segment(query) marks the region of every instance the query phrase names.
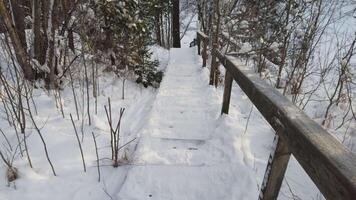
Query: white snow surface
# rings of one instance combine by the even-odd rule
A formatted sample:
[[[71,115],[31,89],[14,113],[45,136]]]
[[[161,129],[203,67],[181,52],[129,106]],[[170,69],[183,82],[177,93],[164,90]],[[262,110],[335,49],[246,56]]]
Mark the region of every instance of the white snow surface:
[[[146,199],[150,197],[159,200],[176,199],[182,200],[205,199],[253,199],[256,194],[249,192],[252,188],[258,192],[255,177],[249,174],[253,174],[252,163],[252,157],[249,153],[244,154],[241,148],[240,134],[224,132],[224,120],[219,118],[219,98],[212,88],[207,87],[207,77],[196,58],[194,49],[183,48],[171,50],[171,60],[152,109],[148,124],[143,130],[134,158],[135,166],[130,169],[126,180],[118,195],[118,199]],[[246,156],[246,160],[240,156]]]
[[[272,150],[274,133],[272,129],[258,112],[238,86],[234,83],[229,116],[220,114],[223,87],[216,88],[208,86],[209,70],[201,67],[201,60],[195,55],[196,48],[171,49],[171,58],[167,68],[166,73],[148,118],[148,123],[141,129],[140,138],[133,157],[133,164],[130,168],[123,184],[115,199],[136,200],[144,199],[165,200],[193,200],[202,199],[206,200],[257,199],[265,170],[269,154]],[[287,199],[299,197],[303,199],[317,198],[318,191],[296,161],[292,157],[280,195],[278,199]],[[246,124],[251,111],[251,115],[248,127]]]
[[[25,158],[17,158],[14,165],[20,170],[20,177],[11,187],[7,187],[5,180],[0,186],[0,200],[15,200],[19,199],[34,200],[50,199],[55,200],[80,199],[97,200],[101,199],[134,200],[148,199],[159,200],[187,200],[202,199],[206,200],[257,199],[265,170],[268,157],[272,149],[274,133],[255,108],[251,109],[252,104],[234,82],[229,115],[220,115],[223,87],[214,88],[208,85],[209,70],[201,67],[201,60],[196,54],[196,48],[171,49],[170,57],[163,81],[157,93],[149,89],[143,89],[130,82],[126,89],[127,96],[126,100],[121,100],[121,83],[109,76],[101,77],[102,88],[98,115],[93,115],[93,126],[84,126],[86,134],[93,129],[98,136],[101,159],[110,157],[108,128],[102,106],[108,96],[112,97],[113,109],[116,113],[121,106],[127,108],[123,123],[123,143],[135,137],[139,138],[127,150],[133,153],[128,164],[114,169],[109,161],[101,161],[102,181],[97,183],[94,146],[88,134],[85,138],[83,146],[88,169],[88,173],[83,173],[80,156],[72,126],[67,118],[63,119],[59,113],[54,113],[55,107],[53,97],[38,90],[35,99],[41,107],[40,113],[36,118],[40,125],[44,124],[43,132],[49,148],[50,155],[59,176],[53,177],[44,156],[42,147],[35,133],[31,134],[28,141],[35,168],[29,168]],[[284,182],[279,199],[288,199],[297,196],[303,199],[311,199],[316,197],[317,189],[292,157],[286,176],[288,185]],[[74,111],[69,87],[63,91],[63,95],[66,114]],[[3,177],[6,169],[2,166],[0,170]],[[248,127],[246,124],[251,111],[251,115]],[[7,122],[1,122],[3,128]],[[288,190],[291,186],[293,193]]]
[[[144,89],[131,82],[127,83],[125,100],[121,100],[121,80],[105,74],[100,80],[101,90],[98,114],[92,116],[93,126],[84,125],[85,136],[83,147],[88,169],[87,173],[83,173],[79,151],[68,115],[75,112],[70,88],[65,88],[62,94],[66,118],[62,118],[55,105],[54,97],[39,90],[36,91],[35,100],[39,107],[39,115],[35,118],[41,127],[57,172],[59,176],[53,177],[45,159],[41,144],[35,132],[31,133],[28,142],[35,169],[30,169],[25,158],[17,157],[13,165],[19,169],[20,178],[8,188],[5,179],[0,184],[0,200],[79,200],[83,199],[90,200],[143,200],[147,199],[158,200],[206,200],[257,199],[265,171],[268,157],[272,149],[274,133],[272,129],[238,86],[233,83],[229,115],[221,115],[221,107],[223,87],[216,88],[208,85],[209,69],[201,67],[201,60],[196,54],[196,48],[186,48],[197,33],[193,29],[188,31],[182,42],[183,49],[171,49],[170,54],[156,47],[153,50],[158,59],[163,53],[165,58],[160,69],[165,69],[165,75],[158,92],[151,89]],[[108,96],[112,98],[114,114],[122,107],[126,107],[122,130],[122,144],[137,136],[137,140],[126,149],[129,153],[129,163],[114,169],[108,160],[101,160],[101,182],[97,182],[97,174],[95,164],[95,154],[90,132],[94,131],[98,138],[100,158],[110,158],[109,140],[110,136],[103,108]],[[318,199],[321,195],[294,158],[292,157],[288,167],[285,179],[278,199]],[[0,128],[13,133],[6,121],[0,120]],[[5,166],[0,166],[0,176],[5,177]],[[79,130],[81,121],[76,121]],[[16,142],[15,137],[10,140]],[[166,57],[170,56],[169,62]]]

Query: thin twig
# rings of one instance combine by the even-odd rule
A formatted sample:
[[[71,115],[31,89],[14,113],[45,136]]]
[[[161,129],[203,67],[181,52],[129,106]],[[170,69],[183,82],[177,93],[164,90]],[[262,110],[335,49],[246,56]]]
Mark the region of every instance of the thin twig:
[[[70,112],[70,116],[73,127],[75,131],[75,133],[77,140],[81,155],[83,166],[84,172],[86,172],[86,166],[83,152],[81,142],[79,138],[79,137],[74,121],[71,113]]]
[[[28,110],[30,118],[35,128],[35,129],[39,136],[42,142],[44,149],[47,160],[52,170],[54,176],[56,176],[56,173],[53,165],[50,159],[48,152],[47,146],[45,141],[40,130],[35,121],[33,117],[33,115],[30,106],[29,99],[27,93],[26,94],[26,102],[29,110]],[[25,83],[25,89],[27,92],[27,87]]]
[[[9,141],[7,137],[1,128],[0,127],[0,131],[3,136],[11,151],[13,150],[12,147],[12,146]]]
[[[95,149],[97,160],[96,159],[97,165],[98,177],[98,181],[99,183],[101,179],[100,166],[100,161],[98,151],[97,145],[96,138],[94,134],[94,132],[92,132],[92,135],[94,143]]]

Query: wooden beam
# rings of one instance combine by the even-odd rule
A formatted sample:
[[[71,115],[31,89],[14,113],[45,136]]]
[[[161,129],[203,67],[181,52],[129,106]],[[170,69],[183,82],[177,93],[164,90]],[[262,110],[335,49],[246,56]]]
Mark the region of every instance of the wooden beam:
[[[207,63],[208,56],[207,47],[207,43],[205,40],[203,43],[203,50],[202,54],[203,60],[203,66],[201,67],[206,67]]]
[[[218,63],[216,54],[212,54],[211,66],[210,73],[210,80],[209,84],[212,85],[214,85],[216,82],[215,78],[216,79],[219,77],[216,77],[216,71],[219,65],[219,61]],[[218,45],[217,44],[213,44],[213,48],[212,51],[218,50],[217,49]]]
[[[259,200],[273,200],[277,199],[285,174],[291,154],[285,141],[276,134],[274,141],[274,149],[270,155],[266,169],[262,185],[261,186],[261,191],[259,196]]]
[[[200,51],[201,53],[201,51],[200,47],[201,49],[201,41],[198,31],[197,33],[197,45],[198,55],[201,55]]]
[[[267,83],[259,78],[259,76],[252,70],[241,64],[237,58],[221,54],[218,50],[212,53],[215,54],[234,79],[264,117],[274,129],[279,129],[275,122],[277,120],[286,128],[280,136],[288,144],[288,148],[325,197],[332,200],[337,199],[350,200],[356,198],[356,156],[346,148],[329,133],[318,124],[310,118],[279,92]]]
[[[230,104],[231,94],[233,79],[229,72],[226,69],[225,77],[224,92],[223,96],[222,113],[220,114],[228,114],[229,112],[229,108]]]
[[[173,44],[173,48],[181,48],[180,33],[180,1],[178,0],[171,0],[172,4],[172,32]]]

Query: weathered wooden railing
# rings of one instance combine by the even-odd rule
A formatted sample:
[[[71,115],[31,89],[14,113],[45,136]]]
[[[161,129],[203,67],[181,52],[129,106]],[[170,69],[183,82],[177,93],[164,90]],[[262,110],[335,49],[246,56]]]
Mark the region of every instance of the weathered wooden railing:
[[[293,155],[326,198],[332,200],[356,200],[356,156],[348,150],[329,133],[310,118],[279,92],[264,81],[255,73],[240,63],[236,57],[229,55],[224,55],[217,50],[212,53],[226,69],[224,94],[223,98],[222,113],[228,114],[233,80],[237,83],[276,132],[275,141],[275,147],[269,158],[259,198],[265,200],[277,199],[288,163],[291,155]],[[202,37],[202,33],[198,33],[198,36]],[[204,42],[208,40],[204,36]]]

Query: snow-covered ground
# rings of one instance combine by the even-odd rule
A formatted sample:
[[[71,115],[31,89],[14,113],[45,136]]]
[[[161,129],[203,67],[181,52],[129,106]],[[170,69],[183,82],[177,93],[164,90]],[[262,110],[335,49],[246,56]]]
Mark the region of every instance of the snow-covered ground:
[[[171,58],[165,78],[161,85],[147,125],[143,130],[134,158],[135,165],[130,170],[123,186],[118,195],[119,199],[145,199],[149,197],[162,200],[169,199],[184,199],[188,200],[199,199],[252,199],[255,194],[246,188],[256,187],[254,176],[248,176],[253,172],[251,161],[251,168],[243,162],[248,162],[249,158],[240,157],[239,154],[244,155],[241,146],[245,144],[240,138],[243,131],[235,132],[229,132],[219,115],[219,98],[214,89],[207,86],[208,78],[194,55],[196,48],[171,49]],[[239,124],[239,128],[244,126]]]
[[[90,92],[90,109],[92,125],[88,126],[88,117],[86,110],[86,94],[82,88],[81,79],[75,80],[75,91],[78,99],[79,115],[80,120],[77,120],[75,105],[70,83],[64,85],[64,89],[60,92],[63,107],[64,119],[56,100],[54,92],[49,94],[42,89],[35,89],[33,95],[38,114],[33,117],[40,128],[48,149],[49,156],[54,166],[57,176],[53,175],[45,156],[42,143],[32,124],[28,121],[26,134],[29,153],[32,160],[33,168],[29,166],[26,156],[20,157],[19,150],[15,151],[17,142],[15,131],[8,123],[5,116],[3,105],[1,104],[1,112],[0,128],[8,138],[14,153],[6,150],[8,146],[4,137],[0,136],[1,150],[8,158],[14,156],[13,166],[17,168],[19,173],[19,179],[9,185],[6,180],[6,167],[1,163],[0,170],[0,200],[7,200],[24,199],[28,200],[55,199],[59,200],[70,199],[109,199],[109,194],[115,194],[125,177],[127,166],[113,168],[110,159],[111,155],[110,142],[110,131],[104,108],[110,97],[112,106],[113,120],[117,120],[120,108],[126,108],[123,119],[121,133],[121,145],[135,138],[137,134],[147,120],[147,116],[157,93],[155,88],[146,88],[131,81],[126,81],[125,88],[125,99],[122,99],[122,80],[112,73],[102,73],[99,78],[99,92],[97,114],[95,114],[95,100]],[[169,59],[169,52],[159,47],[152,46],[153,57],[160,60],[160,71],[165,69]],[[83,170],[82,160],[74,129],[69,114],[73,115],[80,138],[83,136],[82,146],[87,169],[86,174]],[[91,132],[94,132],[98,145],[101,169],[101,182],[98,182],[98,178],[95,149]],[[121,151],[123,155],[129,156],[131,145]],[[1,56],[2,66],[6,66],[6,56]]]
[[[35,99],[38,109],[35,119],[40,127],[48,146],[48,150],[58,176],[53,176],[44,155],[43,147],[34,129],[29,129],[28,145],[34,167],[30,168],[25,158],[17,155],[14,162],[20,173],[20,178],[8,187],[4,178],[0,185],[0,200],[15,200],[19,199],[34,200],[50,199],[57,200],[78,199],[97,200],[101,199],[132,200],[154,199],[159,200],[185,200],[202,199],[206,200],[257,199],[269,155],[272,149],[274,134],[273,130],[253,106],[247,97],[234,82],[229,115],[220,115],[223,87],[216,88],[208,85],[209,69],[201,67],[201,60],[196,54],[196,48],[187,48],[196,34],[195,21],[182,40],[183,49],[173,49],[169,52],[153,46],[154,56],[161,61],[161,70],[167,67],[163,81],[158,91],[151,88],[145,89],[132,82],[127,83],[125,100],[121,99],[121,80],[111,74],[105,74],[100,77],[100,96],[98,100],[98,115],[91,114],[93,123],[90,127],[85,116],[83,148],[88,172],[83,172],[82,162],[73,127],[68,113],[76,114],[70,87],[66,87],[61,93],[65,117],[63,118],[55,103],[53,94],[48,94],[40,90],[35,90]],[[109,96],[111,99],[115,122],[120,108],[126,108],[122,124],[122,144],[136,137],[138,138],[124,151],[128,157],[128,163],[113,169],[109,160],[111,151],[109,147],[110,141],[109,127],[106,120],[104,108]],[[293,157],[290,162],[279,199],[319,199],[319,192]],[[91,135],[92,130],[96,134],[98,143],[101,166],[101,181],[98,182],[94,144]],[[14,132],[5,120],[1,120],[0,125],[12,143],[17,144]],[[78,88],[80,108],[86,105]],[[0,176],[5,177],[5,166],[0,166]],[[81,135],[81,120],[75,122]],[[94,113],[94,102],[91,102],[91,113]],[[1,138],[0,143],[6,142]]]
[[[192,200],[197,199],[257,199],[259,192],[259,187],[262,181],[268,157],[272,147],[274,133],[256,109],[251,109],[251,103],[238,87],[234,85],[232,97],[231,110],[229,115],[220,115],[223,88],[215,88],[208,85],[209,70],[201,68],[201,63],[195,54],[196,48],[171,49],[171,60],[150,114],[149,121],[142,130],[141,134],[127,178],[118,194],[117,199],[155,199],[159,200],[172,199]],[[317,197],[317,190],[293,158],[279,199],[291,199],[293,194],[303,199],[312,199]],[[247,121],[251,112],[251,116],[248,126]]]
[[[25,157],[22,158],[17,154],[15,158],[14,165],[19,171],[19,179],[13,183],[8,188],[5,179],[4,177],[0,185],[0,199],[81,199],[98,199],[106,196],[103,189],[111,187],[111,181],[118,185],[125,167],[114,169],[110,166],[110,162],[106,160],[101,160],[102,182],[98,183],[97,178],[95,149],[91,133],[93,131],[97,137],[100,159],[109,158],[111,151],[109,146],[110,142],[110,133],[103,106],[107,104],[107,98],[110,97],[112,102],[112,110],[116,119],[118,110],[122,107],[127,109],[123,119],[123,128],[122,130],[124,142],[132,139],[141,127],[150,105],[154,98],[156,92],[152,89],[143,89],[131,82],[127,83],[125,100],[121,100],[121,81],[117,81],[117,77],[110,75],[106,75],[100,79],[101,88],[99,100],[98,114],[94,116],[94,102],[91,103],[92,119],[94,125],[90,126],[85,124],[83,128],[84,136],[83,144],[84,155],[87,166],[87,173],[83,172],[81,157],[74,130],[69,117],[70,112],[75,117],[75,109],[73,99],[70,88],[65,88],[62,94],[64,108],[65,118],[62,118],[61,114],[56,107],[54,97],[40,90],[35,90],[35,100],[38,109],[38,113],[35,117],[37,124],[42,127],[41,131],[47,144],[50,157],[53,163],[56,172],[58,176],[54,177],[46,160],[41,141],[34,129],[29,128],[28,136],[27,140],[30,154],[34,168],[30,168]],[[1,120],[0,125],[1,129],[8,135],[11,142],[16,145],[16,140],[14,132],[5,120]],[[76,121],[78,132],[81,136],[81,120]],[[1,176],[5,177],[5,167],[1,166],[0,170]],[[80,99],[80,107],[85,102]]]

